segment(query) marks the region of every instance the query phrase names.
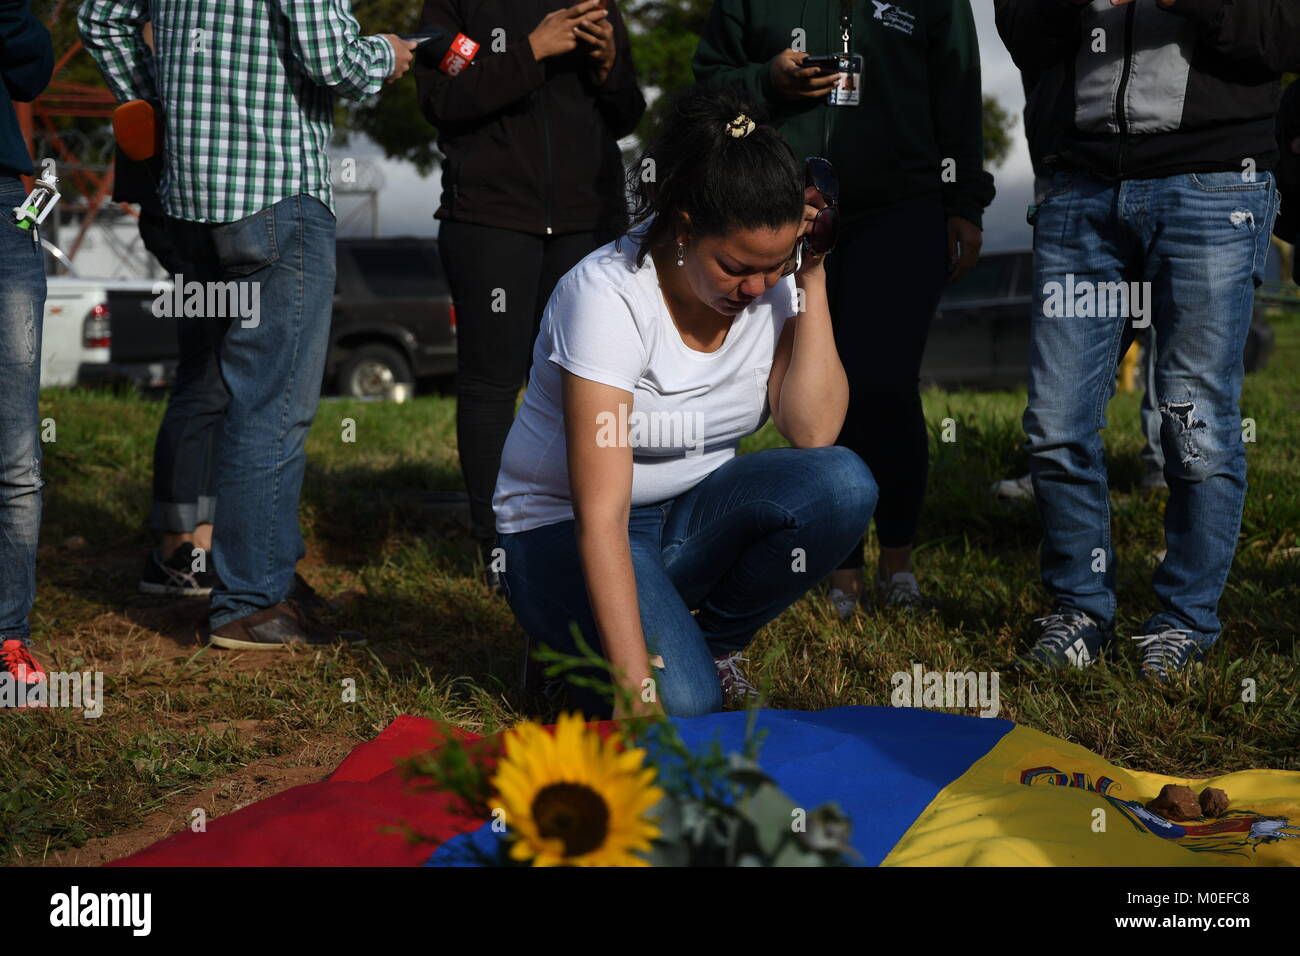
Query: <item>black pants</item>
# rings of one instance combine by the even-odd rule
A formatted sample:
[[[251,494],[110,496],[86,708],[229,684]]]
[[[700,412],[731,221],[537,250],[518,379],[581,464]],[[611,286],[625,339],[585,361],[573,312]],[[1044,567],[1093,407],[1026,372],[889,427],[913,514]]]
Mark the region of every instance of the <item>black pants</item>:
[[[160,533],[190,533],[200,524],[214,522],[216,503],[216,450],[230,396],[218,370],[217,351],[225,326],[214,319],[181,316],[173,318],[179,358],[174,381],[154,446],[153,498],[149,527]],[[184,281],[204,279],[183,231],[188,227],[142,206],[139,229],[146,248],[156,257],[173,280],[182,275]]]
[[[488,548],[496,535],[491,503],[506,437],[512,424],[518,391],[527,379],[542,312],[558,280],[590,251],[614,239],[617,232],[582,232],[547,237],[482,225],[443,221],[439,235],[440,255],[448,277],[457,318],[457,437],[462,473],[469,497],[473,535]]]
[[[905,203],[846,226],[835,251],[827,259],[827,287],[838,352],[850,383],[850,402],[838,443],[855,451],[870,468],[880,491],[874,519],[881,547],[907,547],[915,539],[928,472],[928,436],[919,393],[919,371],[930,326],[947,276],[946,216],[939,197]],[[864,538],[840,565],[843,570],[864,566]]]

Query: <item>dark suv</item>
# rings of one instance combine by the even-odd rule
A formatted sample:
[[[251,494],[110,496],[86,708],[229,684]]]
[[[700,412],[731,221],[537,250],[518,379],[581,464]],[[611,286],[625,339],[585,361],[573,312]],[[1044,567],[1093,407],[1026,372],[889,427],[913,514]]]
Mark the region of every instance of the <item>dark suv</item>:
[[[456,366],[454,310],[435,239],[398,238],[394,239],[340,239],[337,243],[337,281],[331,329],[331,346],[325,372],[325,383],[340,394],[360,397],[384,394],[389,385],[454,374]]]
[[[920,376],[923,384],[952,388],[1011,388],[1025,385],[1028,378],[1029,335],[1033,277],[1033,254],[1031,250],[985,253],[971,272],[945,290],[932,324]],[[1269,286],[1265,286],[1257,297],[1255,313],[1245,349],[1245,368],[1249,373],[1264,367],[1272,350],[1274,333],[1262,316]],[[1270,259],[1270,273],[1279,271]]]
[[[356,397],[383,396],[392,385],[453,375],[456,365],[454,310],[434,239],[405,237],[389,239],[337,239],[337,277],[323,390]],[[132,384],[144,387],[169,386],[173,383],[179,348],[171,321],[153,316],[151,308],[153,297],[150,292],[110,293],[94,333],[99,344],[108,346],[108,362],[81,365],[79,384]]]

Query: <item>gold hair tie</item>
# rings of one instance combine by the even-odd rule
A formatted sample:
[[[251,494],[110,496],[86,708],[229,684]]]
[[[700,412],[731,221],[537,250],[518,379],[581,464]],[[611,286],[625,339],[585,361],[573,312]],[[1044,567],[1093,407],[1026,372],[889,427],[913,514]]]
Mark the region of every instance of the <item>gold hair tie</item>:
[[[726,125],[726,130],[729,135],[734,138],[742,138],[750,134],[755,128],[755,123],[745,113],[741,113]]]

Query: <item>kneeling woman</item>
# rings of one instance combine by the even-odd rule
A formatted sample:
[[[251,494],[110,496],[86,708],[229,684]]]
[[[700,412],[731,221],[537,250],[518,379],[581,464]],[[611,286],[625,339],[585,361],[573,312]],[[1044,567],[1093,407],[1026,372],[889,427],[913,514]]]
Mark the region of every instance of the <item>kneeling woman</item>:
[[[524,404],[508,436],[493,502],[507,599],[531,642],[574,654],[573,621],[591,647],[602,652],[637,709],[686,716],[721,710],[725,691],[749,690],[735,662],[760,627],[777,616],[844,559],[868,525],[877,498],[873,477],[855,452],[833,445],[845,416],[849,388],[833,339],[822,260],[798,242],[811,228],[819,239],[835,211],[825,212],[826,170],[820,166],[818,186],[804,188],[805,171],[777,130],[750,120],[751,110],[737,92],[695,90],[676,102],[657,141],[628,177],[637,198],[629,233],[591,253],[559,281],[543,315]],[[738,442],[763,426],[769,408],[776,427],[792,446],[737,456]],[[594,692],[574,688],[569,701],[591,716],[608,716],[609,706]]]

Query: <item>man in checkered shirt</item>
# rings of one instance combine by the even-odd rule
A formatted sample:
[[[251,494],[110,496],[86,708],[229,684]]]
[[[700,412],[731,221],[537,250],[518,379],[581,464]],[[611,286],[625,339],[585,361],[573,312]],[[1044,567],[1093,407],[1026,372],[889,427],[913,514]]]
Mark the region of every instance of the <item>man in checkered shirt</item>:
[[[298,504],[306,461],[305,440],[315,415],[327,350],[335,275],[335,231],[328,154],[335,95],[363,99],[406,72],[414,44],[391,35],[363,36],[346,0],[86,0],[77,16],[82,39],[119,101],[150,100],[159,108],[164,124],[164,168],[159,192],[176,242],[199,274],[183,277],[186,302],[193,282],[201,282],[219,397],[200,413],[224,418],[217,446],[215,535],[212,552],[216,575],[208,616],[213,645],[254,650],[360,639],[328,627],[314,616],[320,601],[294,573],[305,550],[298,519]],[[153,29],[152,57],[141,32],[147,20]]]

